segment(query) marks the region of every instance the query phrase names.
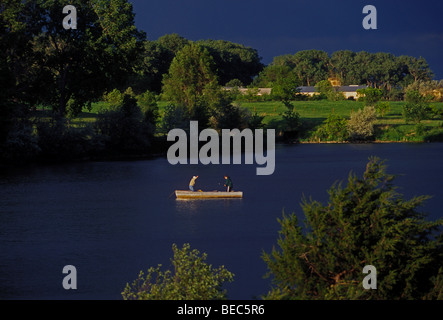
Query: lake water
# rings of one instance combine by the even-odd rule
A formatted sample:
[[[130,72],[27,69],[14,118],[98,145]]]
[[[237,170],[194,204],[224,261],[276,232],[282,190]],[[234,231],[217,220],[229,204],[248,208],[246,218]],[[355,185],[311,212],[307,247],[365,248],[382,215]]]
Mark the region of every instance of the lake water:
[[[229,299],[249,299],[258,298],[270,290],[270,280],[262,278],[267,270],[261,256],[263,250],[269,252],[276,243],[280,226],[276,220],[285,212],[295,212],[302,218],[300,203],[303,194],[316,200],[326,201],[328,188],[337,180],[346,180],[350,169],[360,175],[364,170],[369,156],[374,155],[387,160],[388,172],[400,175],[395,183],[407,198],[422,194],[434,195],[423,208],[431,219],[442,217],[443,191],[443,144],[332,144],[328,145],[315,145],[277,146],[275,173],[270,176],[255,176],[256,165],[170,165],[165,158],[137,161],[72,163],[60,165],[40,166],[3,170],[0,174],[0,299],[121,299],[121,292],[127,283],[135,279],[140,271],[159,264],[169,267],[173,242],[181,247],[183,243],[190,243],[191,247],[208,254],[208,262],[215,266],[223,265],[235,275],[234,282],[226,286]],[[244,199],[189,201],[177,201],[172,193],[176,189],[186,189],[192,175],[199,175],[196,187],[203,190],[222,190],[224,174],[231,175],[235,189],[244,191]],[[77,290],[65,290],[61,284],[65,276],[62,272],[64,265],[74,265],[77,270]]]

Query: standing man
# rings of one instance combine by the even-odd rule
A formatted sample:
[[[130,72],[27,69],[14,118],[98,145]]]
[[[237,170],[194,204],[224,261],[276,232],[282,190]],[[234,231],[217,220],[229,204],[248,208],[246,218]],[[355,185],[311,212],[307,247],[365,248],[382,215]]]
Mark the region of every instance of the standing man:
[[[195,180],[199,177],[197,176],[193,176],[193,177],[189,183],[189,189],[192,191],[194,191]]]
[[[225,180],[225,182],[224,186],[227,187],[227,192],[231,192],[233,188],[233,184],[229,176],[224,176]]]

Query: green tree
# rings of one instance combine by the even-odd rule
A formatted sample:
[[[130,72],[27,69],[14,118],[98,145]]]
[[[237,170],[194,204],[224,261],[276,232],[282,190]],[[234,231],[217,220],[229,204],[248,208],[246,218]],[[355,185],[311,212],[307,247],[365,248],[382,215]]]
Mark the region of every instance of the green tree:
[[[256,87],[265,87],[272,88],[272,97],[276,100],[293,100],[298,92],[297,87],[303,84],[298,78],[296,74],[293,70],[295,65],[293,61],[293,55],[276,56],[272,63],[264,68],[257,78],[253,81]]]
[[[105,151],[109,153],[128,154],[133,154],[148,153],[155,128],[151,124],[156,121],[149,118],[150,113],[143,113],[137,103],[137,99],[125,93],[122,100],[116,100],[116,104],[111,104],[107,109],[100,112],[94,125],[97,133],[105,146]]]
[[[138,94],[147,90],[153,91],[157,94],[161,92],[162,82],[163,77],[168,71],[171,63],[174,56],[171,57],[171,53],[157,41],[153,41],[145,40],[143,47],[143,52],[139,55],[134,67],[134,72],[128,80],[128,85],[132,86]]]
[[[324,95],[327,96],[333,91],[333,88],[331,84],[328,80],[321,80],[323,81],[319,81],[315,86],[316,89],[319,93]]]
[[[39,28],[35,24],[35,19],[38,19],[38,11],[34,10],[34,5],[31,1],[11,0],[5,0],[0,3],[0,114],[0,149],[7,151],[5,145],[8,135],[16,136],[17,132],[9,132],[18,130],[17,122],[26,121],[29,109],[38,101],[38,93],[45,89],[43,84],[38,81],[39,73],[35,67],[36,55],[33,49],[33,40],[39,32]]]
[[[274,86],[280,83],[284,79],[294,78],[296,76],[292,73],[292,69],[288,66],[284,65],[279,65],[275,64],[275,60],[271,64],[267,66],[260,72],[258,77],[254,81],[254,86],[259,87],[269,87],[274,88]]]
[[[294,71],[302,85],[312,86],[319,82],[319,81],[327,79],[329,74],[330,59],[327,53],[323,51],[319,50],[307,50],[303,51],[299,51],[293,56],[293,60],[295,64]]]
[[[186,46],[190,44],[192,42],[185,38],[175,33],[171,33],[173,34],[167,34],[160,37],[156,40],[157,45],[158,44],[164,49],[168,52],[169,60],[169,64],[171,63],[176,54]]]
[[[383,95],[383,91],[380,89],[369,87],[368,87],[364,89],[357,89],[357,94],[358,92],[361,96],[358,101],[362,100],[364,101],[366,106],[375,106],[381,99]]]
[[[269,292],[266,298],[273,299],[443,299],[443,249],[442,234],[443,220],[428,221],[425,215],[417,210],[429,196],[418,196],[406,201],[393,184],[394,176],[386,173],[384,162],[371,157],[361,178],[350,172],[346,187],[337,182],[328,190],[329,202],[324,205],[318,201],[303,199],[302,206],[305,218],[305,227],[299,224],[297,214],[285,215],[279,221],[281,228],[278,244],[279,249],[274,248],[271,253],[264,253],[263,258],[269,269],[268,276],[272,276],[275,287]],[[374,265],[377,271],[377,290],[365,290],[361,284],[365,276],[362,272],[365,265]]]
[[[196,43],[204,47],[205,47],[214,59],[216,73],[220,84],[224,85],[234,79],[239,79],[243,84],[248,85],[252,82],[254,76],[255,76],[262,70],[264,66],[261,62],[257,50],[240,44],[233,43],[229,41],[221,40],[201,40]]]
[[[341,81],[342,85],[360,84],[360,80],[356,80],[355,67],[354,65],[355,61],[355,53],[349,50],[343,50],[332,53],[330,61],[332,72],[338,76]]]
[[[33,3],[34,15],[39,15],[33,20],[39,32],[33,39],[33,47],[35,58],[35,65],[39,74],[38,80],[46,85],[39,95],[42,102],[53,107],[60,117],[64,117],[67,111],[74,115],[80,112],[84,106],[88,106],[90,102],[100,98],[103,92],[124,84],[132,70],[133,65],[141,51],[144,37],[144,33],[137,30],[134,24],[134,15],[131,4],[126,0],[114,0],[70,1],[76,7],[78,14],[77,29],[64,30],[62,22],[65,15],[62,11],[67,1],[40,0]]]
[[[315,131],[315,135],[318,139],[326,141],[343,141],[347,140],[348,136],[348,128],[347,126],[348,120],[336,114],[330,114],[324,122],[322,126]]]
[[[219,300],[226,299],[226,290],[222,289],[223,283],[233,281],[234,275],[223,266],[214,269],[211,265],[206,263],[207,255],[206,253],[201,254],[197,249],[191,249],[189,244],[184,244],[181,250],[174,243],[172,247],[173,253],[173,259],[171,259],[173,270],[161,271],[161,265],[149,268],[146,275],[141,271],[137,279],[130,284],[128,283],[122,293],[123,299],[128,300]]]
[[[294,75],[291,76],[286,78],[286,77],[281,78],[277,81],[273,83],[272,88],[272,93],[271,93],[274,99],[283,101],[289,101],[294,100],[296,96],[300,91],[297,86],[298,82],[297,81],[294,77]]]
[[[228,90],[218,90],[215,88],[205,95],[205,98],[210,116],[209,117],[209,125],[216,130],[237,128],[242,129],[248,126],[248,124],[250,113],[247,108],[243,108],[237,104],[233,104],[233,96]]]
[[[174,104],[186,106],[191,117],[194,116],[196,109],[204,103],[204,94],[217,89],[217,79],[214,70],[214,65],[213,60],[208,51],[197,44],[191,43],[178,52],[171,64],[168,75],[166,75],[163,81],[163,96]]]
[[[171,130],[175,128],[179,128],[185,130],[189,130],[189,120],[190,122],[189,114],[184,106],[170,104],[165,107],[164,112],[160,125],[162,133],[166,134]]]
[[[412,75],[414,82],[421,80],[426,81],[428,81],[432,79],[434,75],[429,66],[426,60],[422,57],[417,58],[413,57],[407,57],[406,60],[406,64],[408,68],[409,73]]]
[[[156,126],[157,120],[159,119],[158,100],[158,96],[156,96],[154,92],[147,91],[137,96],[136,95],[137,102],[144,116],[146,122],[152,127],[152,131],[154,131]]]
[[[294,105],[288,100],[282,100],[283,103],[287,109],[282,115],[284,127],[284,131],[290,136],[294,136],[299,128],[301,124],[300,115],[295,109]]]
[[[328,100],[333,101],[345,100],[345,98],[342,92],[337,91],[337,89],[331,85],[331,83],[327,80],[323,80],[318,82],[315,86],[316,90],[323,96],[327,98]]]
[[[387,112],[390,112],[391,108],[389,102],[385,101],[383,102],[378,102],[375,106],[377,114],[378,114],[382,117],[384,117]]]
[[[157,93],[161,93],[163,76],[168,73],[171,64],[178,51],[191,42],[175,33],[173,34],[167,34],[154,41],[145,40],[143,50],[136,61],[135,60],[134,72],[129,80],[129,84],[134,87],[138,94],[147,90],[153,91]]]
[[[237,128],[241,130],[248,127],[252,129],[260,128],[263,117],[261,117],[256,114],[253,115],[248,108],[242,107],[238,104],[227,103],[221,104],[218,108],[214,109],[210,118],[210,123],[211,127],[217,130],[228,129],[232,129]]]
[[[116,107],[114,106],[119,106],[123,101],[124,95],[121,91],[117,89],[113,89],[113,90],[104,94],[103,97],[104,102],[106,102],[111,106]]]
[[[418,124],[423,120],[431,118],[433,115],[433,111],[429,104],[430,98],[431,97],[423,95],[417,90],[409,90],[406,92],[405,99],[406,103],[403,107],[403,115],[406,121],[407,122],[411,121]]]

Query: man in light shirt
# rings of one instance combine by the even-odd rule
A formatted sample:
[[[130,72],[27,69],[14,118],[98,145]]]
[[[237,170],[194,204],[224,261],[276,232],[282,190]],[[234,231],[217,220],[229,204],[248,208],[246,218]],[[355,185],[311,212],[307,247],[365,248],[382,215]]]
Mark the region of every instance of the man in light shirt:
[[[193,177],[190,182],[189,185],[189,189],[192,191],[196,191],[194,190],[195,180],[199,177],[197,176],[193,176]]]

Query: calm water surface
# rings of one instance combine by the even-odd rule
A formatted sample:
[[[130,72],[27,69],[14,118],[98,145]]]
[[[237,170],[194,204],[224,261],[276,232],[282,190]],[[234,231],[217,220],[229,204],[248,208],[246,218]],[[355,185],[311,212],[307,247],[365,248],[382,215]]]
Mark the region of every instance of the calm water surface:
[[[387,144],[345,145],[316,145],[276,146],[276,170],[272,176],[255,176],[255,165],[188,165],[172,166],[163,158],[143,161],[78,163],[50,166],[37,166],[0,172],[0,299],[121,299],[121,292],[127,283],[135,279],[140,271],[159,264],[169,267],[172,244],[190,243],[192,247],[208,254],[208,262],[215,266],[223,265],[235,275],[234,282],[226,286],[230,299],[249,299],[258,298],[270,290],[270,280],[263,278],[267,267],[260,257],[263,251],[269,252],[276,243],[280,227],[277,220],[284,212],[295,212],[301,217],[300,201],[303,194],[319,201],[327,201],[326,190],[337,180],[345,180],[351,170],[361,175],[369,156],[374,155],[388,160],[389,172],[399,175],[395,183],[407,198],[422,194],[434,195],[422,209],[433,219],[442,217],[443,191],[443,144]],[[205,190],[221,190],[225,173],[231,175],[235,189],[244,191],[244,199],[191,201],[177,201],[172,193],[176,189],[186,189],[192,175],[199,175],[196,187]],[[61,272],[65,265],[74,265],[77,270],[77,290],[64,290],[62,284],[65,275]]]

